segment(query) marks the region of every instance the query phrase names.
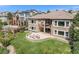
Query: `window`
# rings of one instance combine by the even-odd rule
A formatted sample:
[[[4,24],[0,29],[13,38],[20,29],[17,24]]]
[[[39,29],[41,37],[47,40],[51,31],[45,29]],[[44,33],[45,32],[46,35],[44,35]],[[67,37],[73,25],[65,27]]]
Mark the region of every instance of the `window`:
[[[57,26],[57,21],[55,21],[55,26]]]
[[[28,22],[24,21],[24,25],[28,25],[26,23]]]
[[[57,34],[57,30],[55,30],[55,34]]]
[[[58,21],[58,26],[64,26],[65,24],[65,22],[63,21]]]
[[[32,23],[35,23],[37,21],[33,20],[32,19]]]
[[[64,36],[64,31],[58,31],[58,35],[60,35]]]
[[[33,19],[32,22],[33,23],[34,23]]]
[[[69,22],[66,22],[66,26],[69,26]]]
[[[32,30],[35,30],[35,27],[32,27]]]
[[[27,17],[31,15],[28,13],[25,14],[26,18]]]
[[[68,37],[68,32],[66,32],[66,36]]]
[[[24,20],[24,17],[20,17],[20,20]]]
[[[24,16],[24,13],[20,13],[20,16]]]
[[[32,31],[34,28],[35,27],[32,27]]]

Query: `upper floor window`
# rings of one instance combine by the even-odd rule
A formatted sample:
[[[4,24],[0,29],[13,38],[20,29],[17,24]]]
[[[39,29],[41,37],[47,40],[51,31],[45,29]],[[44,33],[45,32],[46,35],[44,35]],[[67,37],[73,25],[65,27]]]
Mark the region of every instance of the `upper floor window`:
[[[20,13],[20,16],[24,16],[24,13]]]
[[[19,17],[20,20],[24,20],[24,17]]]
[[[32,23],[35,23],[35,20],[32,20]]]
[[[69,26],[69,22],[67,20],[66,24],[67,28]]]
[[[25,16],[28,17],[31,15],[28,13],[26,13]]]
[[[58,26],[65,26],[65,22],[63,21],[58,21]]]
[[[33,19],[32,22],[33,23],[34,23]]]
[[[57,21],[55,21],[55,26],[57,26]]]

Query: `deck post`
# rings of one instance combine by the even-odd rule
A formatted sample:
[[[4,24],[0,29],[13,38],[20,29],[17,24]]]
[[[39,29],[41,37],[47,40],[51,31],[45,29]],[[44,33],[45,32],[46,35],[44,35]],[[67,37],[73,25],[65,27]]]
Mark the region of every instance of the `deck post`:
[[[45,31],[45,19],[44,21],[44,33]]]

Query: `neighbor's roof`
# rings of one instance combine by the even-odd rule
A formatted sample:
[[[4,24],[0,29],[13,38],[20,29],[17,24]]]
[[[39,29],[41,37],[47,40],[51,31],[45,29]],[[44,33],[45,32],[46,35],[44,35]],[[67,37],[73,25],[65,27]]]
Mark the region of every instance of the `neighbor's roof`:
[[[52,11],[52,12],[44,14],[41,14],[30,17],[30,19],[73,19],[75,17],[73,15],[65,11]]]

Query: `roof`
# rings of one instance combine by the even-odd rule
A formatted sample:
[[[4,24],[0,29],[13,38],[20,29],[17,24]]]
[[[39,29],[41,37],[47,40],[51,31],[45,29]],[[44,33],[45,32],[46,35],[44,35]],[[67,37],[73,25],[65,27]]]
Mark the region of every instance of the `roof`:
[[[52,12],[44,14],[41,14],[30,17],[30,19],[73,19],[75,17],[73,15],[65,11],[52,11]]]
[[[29,10],[23,11],[18,10],[14,13],[28,13],[32,12],[41,13],[41,11],[38,11],[34,9]]]

